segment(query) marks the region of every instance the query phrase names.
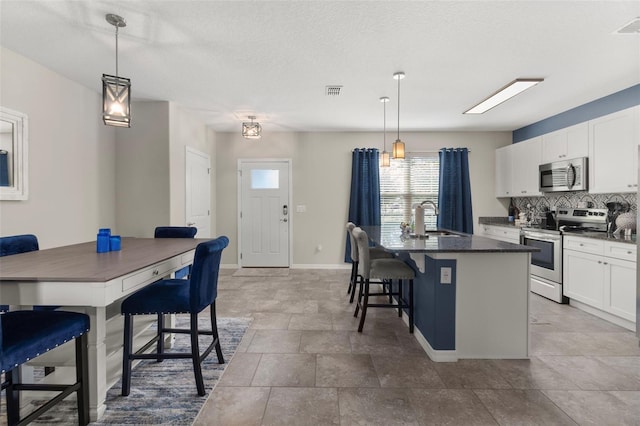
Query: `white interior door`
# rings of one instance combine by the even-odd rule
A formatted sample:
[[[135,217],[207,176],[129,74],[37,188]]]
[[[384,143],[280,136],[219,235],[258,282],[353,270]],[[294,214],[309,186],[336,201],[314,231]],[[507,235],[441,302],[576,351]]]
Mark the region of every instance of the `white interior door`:
[[[187,226],[195,226],[198,230],[196,238],[210,238],[210,225],[211,221],[210,216],[210,159],[209,155],[187,147],[186,150],[186,189],[185,200],[186,204],[185,215]]]
[[[239,227],[240,241],[239,252],[240,266],[245,267],[289,267],[290,240],[289,236],[290,222],[289,189],[290,160],[271,160],[267,161],[251,160],[240,160],[239,168],[240,176],[240,208]]]

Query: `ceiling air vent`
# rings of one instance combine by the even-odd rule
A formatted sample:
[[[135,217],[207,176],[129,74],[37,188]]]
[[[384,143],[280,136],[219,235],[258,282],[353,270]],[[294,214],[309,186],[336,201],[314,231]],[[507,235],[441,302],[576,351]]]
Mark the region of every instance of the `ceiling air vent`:
[[[339,96],[341,92],[342,86],[336,85],[325,86],[325,92],[326,96]]]
[[[617,34],[640,34],[640,17],[637,17],[627,24],[623,26],[623,27],[616,31]]]

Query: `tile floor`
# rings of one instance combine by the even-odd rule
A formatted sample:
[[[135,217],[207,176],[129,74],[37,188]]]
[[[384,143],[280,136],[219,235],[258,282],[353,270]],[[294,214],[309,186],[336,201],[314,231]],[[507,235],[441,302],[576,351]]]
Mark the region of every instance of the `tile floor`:
[[[633,333],[566,305],[559,305],[531,294],[531,360],[462,360],[456,363],[433,363],[409,333],[405,323],[389,309],[370,309],[363,333],[358,333],[352,305],[347,302],[346,290],[349,270],[291,270],[288,276],[266,277],[232,277],[233,270],[221,270],[217,307],[219,316],[252,316],[253,321],[236,354],[196,420],[195,425],[429,425],[433,424],[466,425],[524,424],[640,425],[640,347]]]

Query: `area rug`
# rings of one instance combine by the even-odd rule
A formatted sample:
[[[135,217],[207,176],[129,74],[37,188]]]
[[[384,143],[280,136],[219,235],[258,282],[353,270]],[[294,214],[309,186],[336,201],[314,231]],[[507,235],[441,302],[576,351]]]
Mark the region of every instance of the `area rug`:
[[[116,383],[107,393],[106,402],[107,408],[103,419],[90,425],[192,425],[207,397],[197,395],[191,359],[178,360],[168,360],[158,363],[152,360],[140,362],[132,371],[131,394],[126,397],[121,396],[121,382]],[[242,338],[251,322],[251,318],[218,318],[218,327],[225,364],[218,364],[215,349],[203,362],[202,368],[206,392],[208,396],[221,376],[225,368],[231,360]],[[49,425],[58,425],[77,424],[77,417],[75,403],[66,401],[58,405],[38,419],[32,424]],[[189,336],[177,333],[173,351],[190,352]],[[199,319],[201,329],[210,329],[209,315],[203,313]],[[188,326],[189,316],[179,315],[177,319],[177,327]],[[210,336],[202,336],[201,341],[201,351],[208,346]]]
[[[235,271],[232,276],[235,277],[280,277],[289,275],[289,268],[242,268]]]

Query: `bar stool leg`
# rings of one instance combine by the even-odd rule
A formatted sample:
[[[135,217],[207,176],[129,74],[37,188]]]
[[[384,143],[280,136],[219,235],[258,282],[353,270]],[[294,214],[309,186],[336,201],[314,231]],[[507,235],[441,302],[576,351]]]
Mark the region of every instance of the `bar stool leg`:
[[[350,294],[351,292],[349,303],[353,303],[354,298],[357,284],[358,280],[358,261],[354,262],[353,279],[353,284],[350,288]]]
[[[413,284],[413,280],[412,278],[409,282],[409,329],[410,333],[414,333],[414,305]]]
[[[398,297],[397,302],[399,307],[398,308],[398,317],[402,317],[402,309],[400,306],[402,305],[403,295],[403,280],[401,279],[397,281],[399,282],[398,286]]]
[[[356,307],[354,313],[354,317],[357,317],[359,312],[360,308],[363,286],[363,279],[361,276],[359,280],[358,298],[356,302]],[[354,295],[355,289],[355,285],[352,291],[352,301]]]
[[[369,291],[369,279],[365,279],[365,284],[362,308],[362,313],[358,329],[358,332],[362,332],[363,327],[366,315],[368,305]]]

